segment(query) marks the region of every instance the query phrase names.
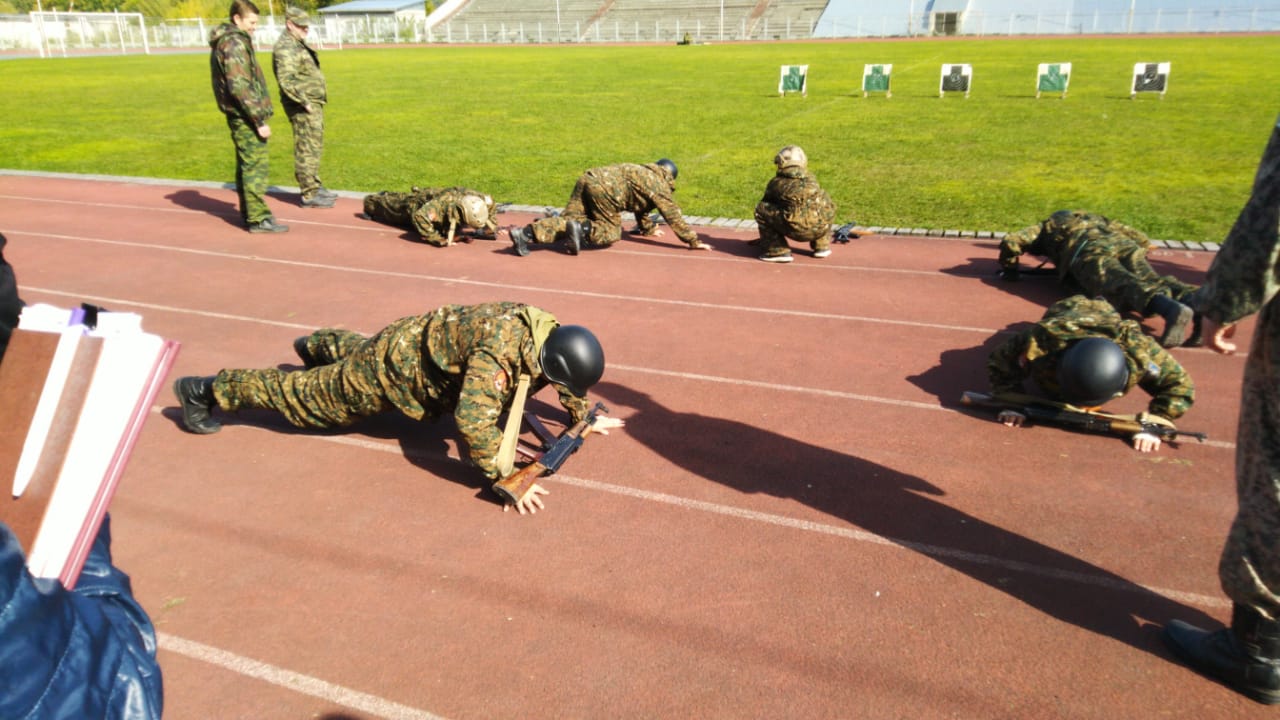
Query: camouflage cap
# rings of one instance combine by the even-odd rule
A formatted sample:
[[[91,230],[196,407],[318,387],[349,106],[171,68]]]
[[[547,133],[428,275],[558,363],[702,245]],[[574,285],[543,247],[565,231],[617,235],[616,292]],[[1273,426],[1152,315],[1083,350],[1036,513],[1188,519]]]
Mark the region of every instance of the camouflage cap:
[[[309,27],[310,21],[309,16],[303,9],[296,7],[288,7],[286,11],[286,19],[295,25],[301,27]]]

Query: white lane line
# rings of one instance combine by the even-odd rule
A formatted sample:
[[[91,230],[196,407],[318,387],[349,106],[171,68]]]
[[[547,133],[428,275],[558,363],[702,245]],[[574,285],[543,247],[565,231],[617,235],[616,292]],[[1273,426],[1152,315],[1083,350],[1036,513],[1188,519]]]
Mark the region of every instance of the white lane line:
[[[934,403],[927,403],[874,396],[827,389],[782,384],[734,378],[611,363],[608,368],[615,370],[731,385],[739,387],[750,387],[782,392],[798,393],[932,411],[957,412],[961,411]],[[111,306],[144,308],[184,315],[189,315],[308,331],[316,329],[313,325],[271,320],[254,317],[194,310],[166,305],[139,302],[117,298],[23,286],[22,292],[36,292],[84,301],[91,300]],[[1199,444],[1215,448],[1235,450],[1235,443],[1209,439]]]
[[[800,393],[919,409],[955,412],[938,404],[886,398],[820,388],[815,388],[692,373],[631,366],[615,363],[608,363],[608,369],[671,377],[690,380],[764,389],[782,392]]]
[[[959,413],[964,414],[959,410],[937,404],[865,395],[850,392],[724,377],[678,371],[673,371],[610,363],[607,369],[668,377],[704,382],[727,384],[739,387],[750,387],[781,392],[798,393],[917,409]],[[1189,440],[1179,441],[1187,444],[1234,450],[1236,446],[1235,442],[1220,441],[1208,439],[1202,442]]]
[[[858,529],[841,527],[671,495],[557,474],[549,477],[567,485],[667,504],[691,510],[726,516],[814,533],[829,535],[864,543],[905,548],[931,557],[954,559],[1042,577],[1126,592],[1148,591],[1183,603],[1215,608],[1227,608],[1232,604],[1223,598],[1145,585],[1120,579],[1054,568],[951,548],[891,538]]]
[[[256,324],[305,330],[309,332],[316,330],[316,325],[271,320],[253,317],[206,311],[195,310],[166,305],[147,303],[105,296],[63,291],[20,285],[22,295],[33,292],[82,301],[94,301],[109,307],[122,307],[150,309],[182,315],[189,315]]]
[[[804,520],[722,504],[698,500],[557,473],[543,478],[540,482],[561,484],[679,507],[684,509],[725,516],[812,533],[838,537],[862,543],[905,548],[931,557],[952,559],[989,566],[1040,577],[1127,592],[1147,591],[1184,603],[1213,608],[1227,608],[1231,604],[1223,598],[1141,584],[1120,579],[1054,568],[946,547],[887,537],[863,530]],[[384,453],[401,455],[409,459],[430,457],[439,460],[440,454],[405,449],[397,443],[373,440],[347,435],[336,436],[308,435],[299,437]],[[464,462],[451,451],[446,458],[459,463]],[[162,408],[155,406],[152,411],[158,413]]]
[[[46,233],[38,233],[5,228],[0,231],[12,236],[23,235],[196,255],[343,273],[414,279],[425,281],[549,294],[619,301],[638,302],[711,310],[818,319],[826,319],[876,324],[980,333],[989,336],[1002,330],[998,329],[891,319],[843,314],[703,302],[568,289],[561,287],[546,287],[514,284],[498,281],[483,281],[457,277],[438,276],[420,273],[368,269],[304,261],[281,259],[145,243]]]
[[[160,648],[283,688],[389,720],[444,720],[441,716],[361,692],[239,655],[214,647],[157,631],[157,641]]]
[[[33,203],[38,202],[77,205],[137,211],[198,214],[233,218],[238,216],[234,212],[214,213],[186,208],[172,208],[116,203],[94,202],[0,194],[0,199]],[[640,257],[666,259],[684,259],[707,262],[758,263],[758,259],[751,257],[732,257],[717,253],[681,253],[668,250],[655,250],[649,251],[632,249],[628,246],[614,246],[611,250],[612,254],[622,254]],[[898,268],[840,265],[832,263],[804,263],[795,266],[799,270],[827,270],[831,271],[899,274],[935,277],[947,275],[936,270],[918,270]],[[400,234],[403,230],[387,225],[367,222],[356,224],[327,222],[280,215],[291,224],[379,233],[389,235]],[[926,239],[937,240],[966,240],[976,243],[997,243],[993,238],[947,238],[935,236]],[[958,273],[951,277],[968,278],[983,277],[978,273]],[[727,231],[744,232],[740,229],[712,226],[703,226]],[[673,244],[671,250],[680,250],[679,246]],[[16,233],[21,231],[5,230]]]

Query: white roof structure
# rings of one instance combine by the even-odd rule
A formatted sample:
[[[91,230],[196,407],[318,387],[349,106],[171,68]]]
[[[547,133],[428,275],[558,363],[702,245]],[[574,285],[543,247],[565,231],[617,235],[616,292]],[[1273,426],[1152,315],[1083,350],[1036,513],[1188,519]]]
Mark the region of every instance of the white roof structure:
[[[1074,34],[1209,32],[1280,32],[1280,0],[829,0],[813,34],[822,37],[898,36],[909,35],[963,35]]]
[[[425,16],[425,3],[421,0],[353,0],[319,9],[315,12],[323,16],[350,15],[398,15],[413,14]]]

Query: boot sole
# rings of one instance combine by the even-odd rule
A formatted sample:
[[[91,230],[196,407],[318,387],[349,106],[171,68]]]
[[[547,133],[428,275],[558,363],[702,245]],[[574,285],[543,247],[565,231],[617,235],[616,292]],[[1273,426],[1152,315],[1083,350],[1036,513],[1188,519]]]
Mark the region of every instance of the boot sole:
[[[1161,635],[1165,645],[1173,653],[1175,657],[1193,671],[1251,699],[1265,705],[1275,705],[1280,704],[1280,691],[1268,691],[1255,688],[1238,686],[1231,683],[1229,679],[1216,672],[1210,667],[1206,667],[1197,662],[1195,654],[1172,636],[1168,626]]]
[[[186,430],[195,434],[212,434],[218,432],[222,425],[213,421],[211,415],[209,419],[212,425],[201,426],[196,424],[190,419],[188,408],[189,403],[181,389],[182,377],[174,381],[173,391],[180,403],[183,415],[183,425]]]
[[[1194,312],[1189,308],[1185,308],[1179,313],[1174,322],[1168,323],[1160,339],[1161,346],[1167,348],[1181,347],[1189,337],[1194,318]]]

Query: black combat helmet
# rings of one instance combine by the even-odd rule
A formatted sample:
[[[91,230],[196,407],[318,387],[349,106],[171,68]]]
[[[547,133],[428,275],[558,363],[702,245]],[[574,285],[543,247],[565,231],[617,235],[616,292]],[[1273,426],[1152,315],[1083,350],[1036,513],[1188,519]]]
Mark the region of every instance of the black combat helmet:
[[[587,389],[599,381],[603,374],[605,363],[603,350],[597,338],[585,327],[574,325],[561,325],[552,330],[543,345],[540,356],[543,375],[550,381],[567,387],[575,396],[585,397]]]
[[[677,179],[678,175],[678,169],[675,163],[671,159],[663,158],[656,161],[654,164],[665,168],[673,180]]]
[[[1129,370],[1125,353],[1114,341],[1100,337],[1083,338],[1071,345],[1062,355],[1057,372],[1059,385],[1065,402],[1082,407],[1093,407],[1100,406],[1122,393],[1127,385]]]

